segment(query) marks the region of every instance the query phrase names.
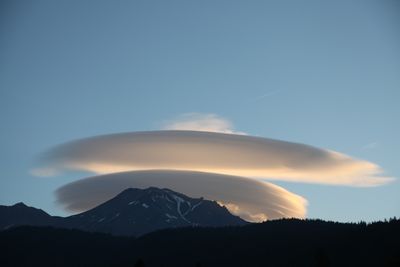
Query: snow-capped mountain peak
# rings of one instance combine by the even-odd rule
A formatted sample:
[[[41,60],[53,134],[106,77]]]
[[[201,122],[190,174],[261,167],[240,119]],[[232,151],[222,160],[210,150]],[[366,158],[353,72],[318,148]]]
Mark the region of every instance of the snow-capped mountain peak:
[[[231,214],[225,207],[221,207],[217,202],[203,199],[204,198],[192,198],[169,189],[162,189],[154,187],[150,187],[145,189],[129,188],[123,191],[115,197],[104,203],[86,212],[65,218],[65,225],[69,227],[84,230],[106,232],[119,235],[139,235],[159,229],[168,228],[190,226],[216,226],[239,225],[247,224],[240,218]]]

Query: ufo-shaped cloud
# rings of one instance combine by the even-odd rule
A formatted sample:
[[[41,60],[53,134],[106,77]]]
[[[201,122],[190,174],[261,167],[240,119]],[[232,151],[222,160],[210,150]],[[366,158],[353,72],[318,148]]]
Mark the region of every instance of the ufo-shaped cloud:
[[[170,130],[172,131],[155,131],[126,133],[106,135],[82,139],[61,145],[51,150],[42,158],[43,168],[35,169],[34,174],[54,174],[61,171],[70,170],[88,171],[98,174],[138,170],[148,170],[155,169],[200,171],[262,179],[274,179],[299,182],[361,186],[377,186],[388,182],[393,178],[381,176],[382,170],[376,164],[366,161],[355,159],[340,153],[303,144],[251,136],[210,132],[188,131]]]
[[[116,173],[85,178],[68,184],[63,186],[56,191],[57,201],[66,208],[75,212],[84,211],[94,207],[110,199],[123,190],[130,187],[139,188],[146,188],[152,186],[163,188],[168,188],[192,197],[203,197],[207,199],[215,200],[226,206],[230,211],[246,220],[253,222],[263,221],[267,219],[272,219],[290,217],[304,218],[306,213],[306,208],[307,200],[280,187],[269,183],[241,177],[226,175],[189,171],[157,170],[150,170],[148,171],[136,171]]]

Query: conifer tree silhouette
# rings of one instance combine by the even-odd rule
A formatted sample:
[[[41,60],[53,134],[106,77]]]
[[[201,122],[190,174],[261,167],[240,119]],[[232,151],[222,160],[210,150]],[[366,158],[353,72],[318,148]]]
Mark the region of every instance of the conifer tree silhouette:
[[[135,267],[145,267],[144,261],[143,261],[140,257],[136,262],[134,266]]]

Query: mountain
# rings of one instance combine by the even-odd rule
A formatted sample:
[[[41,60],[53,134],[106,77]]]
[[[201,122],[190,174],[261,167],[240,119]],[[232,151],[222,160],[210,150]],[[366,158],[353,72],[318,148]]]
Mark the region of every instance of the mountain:
[[[247,223],[239,217],[233,215],[224,207],[220,206],[217,202],[208,200],[191,198],[187,196],[168,189],[162,189],[151,187],[146,189],[138,189],[130,188],[125,190],[112,199],[90,210],[83,213],[65,218],[64,223],[64,227],[94,232],[110,233],[116,235],[140,235],[160,229],[190,226],[213,226],[213,227],[233,225],[243,225]]]
[[[60,217],[51,216],[42,210],[27,206],[21,202],[11,206],[4,206],[0,205],[0,230],[8,229],[8,228],[22,225],[43,226],[48,226],[55,225],[59,221]]]
[[[213,227],[228,226],[238,226],[247,224],[247,222],[238,217],[231,214],[225,207],[221,206],[216,202],[200,198],[196,199],[168,189],[162,189],[152,187],[145,189],[128,188],[113,198],[90,210],[79,214],[63,218],[51,216],[41,210],[29,207],[21,203],[9,207],[5,206],[0,206],[0,229],[6,229],[13,226],[22,225],[52,226],[60,228],[76,229],[86,231],[108,233],[114,235],[139,236],[159,229],[183,227],[188,226],[209,226]]]

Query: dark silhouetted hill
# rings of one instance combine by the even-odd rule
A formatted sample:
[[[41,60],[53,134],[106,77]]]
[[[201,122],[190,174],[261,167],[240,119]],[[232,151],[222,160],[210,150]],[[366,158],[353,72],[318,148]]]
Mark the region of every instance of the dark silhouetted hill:
[[[51,216],[42,210],[27,206],[21,202],[11,206],[0,206],[0,230],[2,230],[17,226],[25,225],[40,226],[48,226],[55,225],[60,222],[61,217]]]

